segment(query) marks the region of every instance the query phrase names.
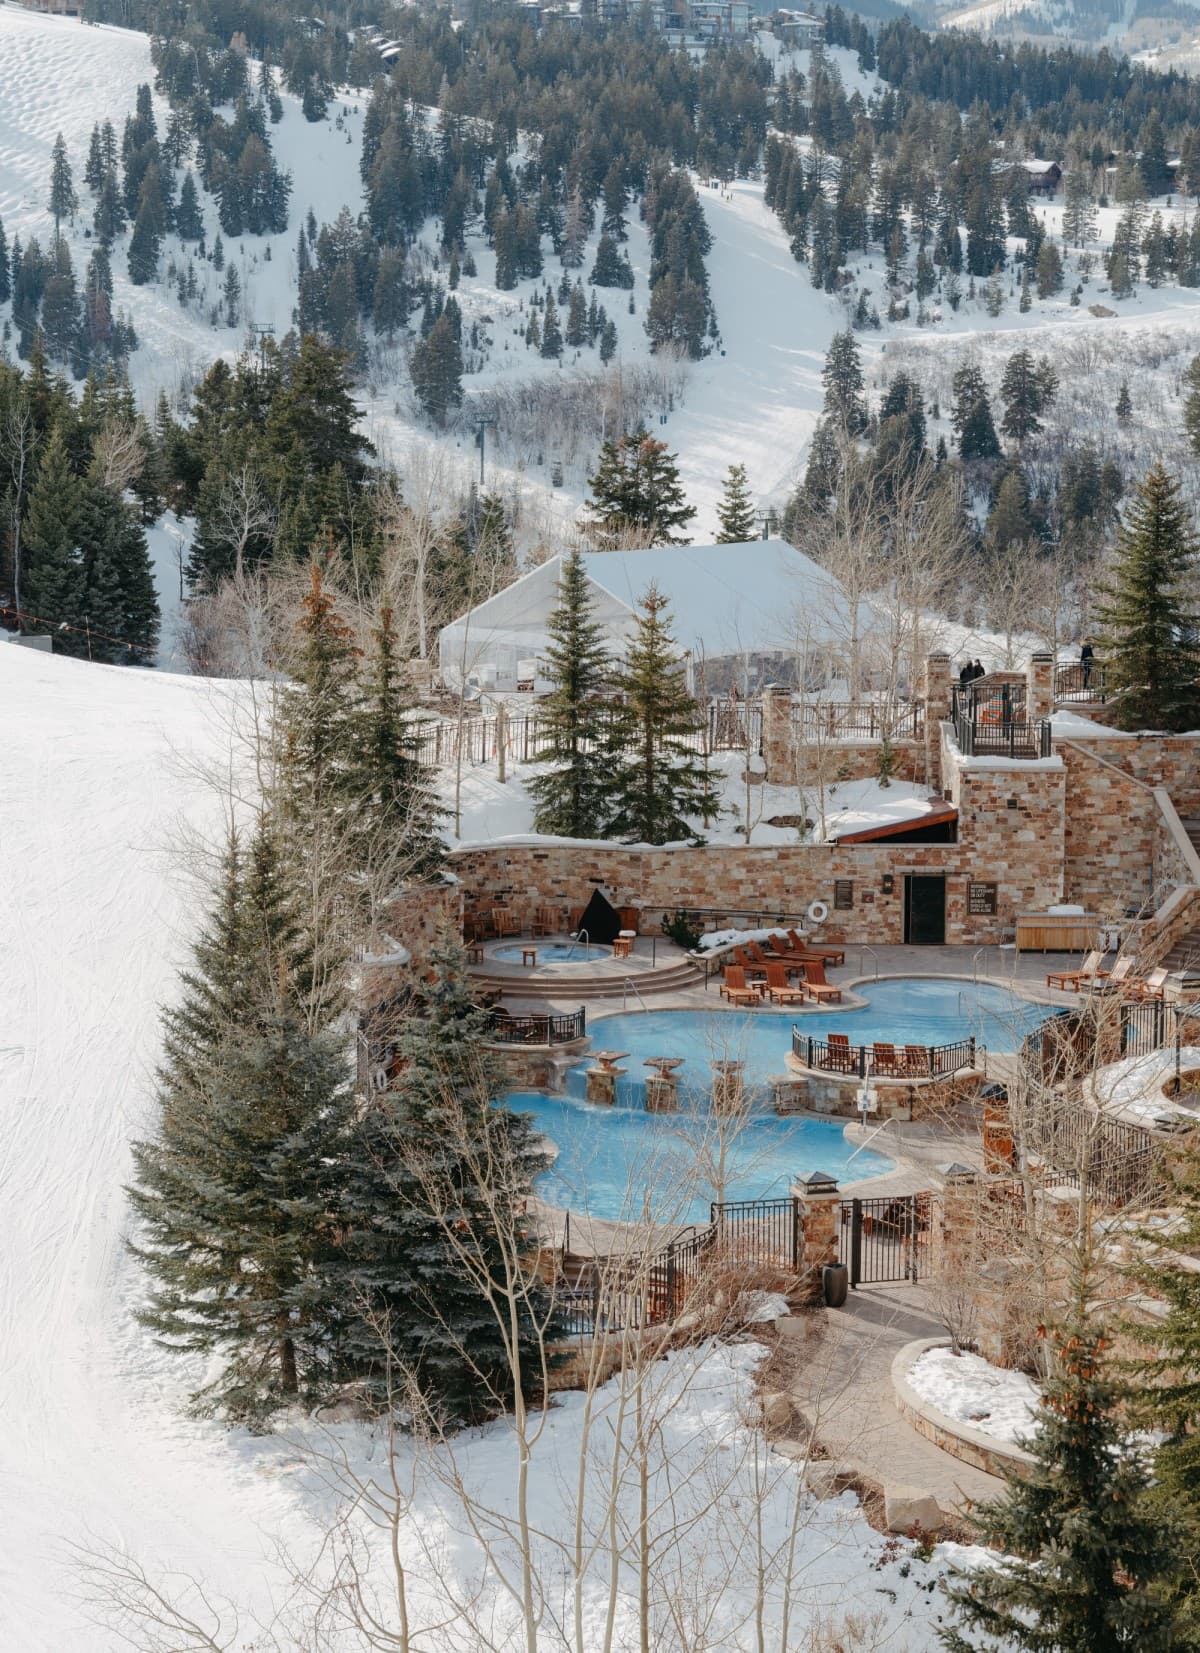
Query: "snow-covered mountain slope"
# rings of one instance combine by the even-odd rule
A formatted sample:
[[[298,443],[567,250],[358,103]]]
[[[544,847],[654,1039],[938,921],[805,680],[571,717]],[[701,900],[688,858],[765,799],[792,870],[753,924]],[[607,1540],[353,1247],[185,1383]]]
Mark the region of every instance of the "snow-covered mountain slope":
[[[1094,48],[1105,46],[1165,67],[1194,68],[1200,44],[1200,7],[1195,0],[1168,0],[1158,9],[1151,0],[967,0],[966,4],[953,0],[933,8],[939,25],[1048,44],[1058,40]]]

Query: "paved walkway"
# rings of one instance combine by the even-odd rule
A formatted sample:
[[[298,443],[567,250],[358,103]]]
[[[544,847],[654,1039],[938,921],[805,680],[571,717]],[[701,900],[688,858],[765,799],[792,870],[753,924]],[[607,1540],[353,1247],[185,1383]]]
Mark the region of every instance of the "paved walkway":
[[[777,1321],[782,1339],[781,1356],[788,1366],[786,1394],[828,1455],[868,1485],[881,1491],[933,1496],[945,1515],[961,1512],[967,1500],[991,1498],[1003,1493],[1003,1482],[942,1451],[901,1417],[893,1402],[891,1363],[901,1346],[917,1338],[944,1336],[944,1328],[928,1312],[920,1285],[863,1287],[850,1293],[845,1309],[824,1311],[822,1330],[808,1314]]]

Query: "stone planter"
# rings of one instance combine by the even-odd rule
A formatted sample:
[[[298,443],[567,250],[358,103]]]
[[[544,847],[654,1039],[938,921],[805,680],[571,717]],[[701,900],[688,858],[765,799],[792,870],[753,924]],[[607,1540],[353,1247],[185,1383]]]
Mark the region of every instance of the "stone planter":
[[[999,1478],[1010,1472],[1027,1477],[1035,1461],[1030,1454],[1016,1445],[1002,1441],[940,1411],[913,1389],[908,1375],[917,1359],[930,1348],[949,1347],[949,1338],[929,1338],[912,1341],[899,1350],[893,1361],[891,1371],[894,1401],[899,1412],[916,1430],[947,1453]]]

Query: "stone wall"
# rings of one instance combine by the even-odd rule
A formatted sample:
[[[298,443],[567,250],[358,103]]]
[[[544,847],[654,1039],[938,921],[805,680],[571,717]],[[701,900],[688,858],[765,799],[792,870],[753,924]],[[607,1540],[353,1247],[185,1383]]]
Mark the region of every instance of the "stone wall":
[[[1054,742],[1057,749],[1069,743],[1125,771],[1148,786],[1162,786],[1168,791],[1179,814],[1185,818],[1200,814],[1200,735],[1166,735],[1142,733],[1124,736],[1115,735],[1091,737],[1085,734],[1071,737],[1069,742]]]
[[[411,953],[413,966],[420,971],[427,965],[432,947],[440,934],[449,929],[457,935],[462,931],[462,893],[457,884],[432,884],[407,890],[395,898],[390,905],[385,928],[396,936]]]
[[[1125,768],[1110,761],[1108,748],[1120,742],[1077,742],[1073,740],[1056,743],[1055,749],[1067,769],[1064,844],[1064,900],[1084,906],[1090,912],[1105,914],[1142,904],[1151,897],[1156,851],[1160,829],[1160,812],[1151,788]]]

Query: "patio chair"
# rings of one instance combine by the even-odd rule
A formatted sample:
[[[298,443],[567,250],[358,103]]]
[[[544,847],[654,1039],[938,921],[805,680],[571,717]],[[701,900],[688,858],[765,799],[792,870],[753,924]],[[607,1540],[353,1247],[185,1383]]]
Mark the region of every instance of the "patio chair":
[[[740,966],[726,966],[723,973],[724,979],[720,989],[720,996],[729,1000],[732,1005],[745,1003],[758,1004],[760,1000],[758,992],[747,985],[744,969]]]
[[[766,960],[760,962],[751,957],[746,947],[739,946],[732,949],[732,956],[738,968],[748,975],[764,977],[766,972]]]
[[[1151,971],[1145,980],[1137,983],[1138,993],[1139,998],[1148,999],[1163,999],[1165,984],[1170,973],[1168,967],[1160,966]]]
[[[766,983],[764,991],[773,1003],[788,1005],[805,1002],[806,992],[803,986],[793,986],[788,982],[786,967],[781,963],[768,963],[766,967]]]
[[[531,933],[533,937],[557,935],[561,929],[561,915],[560,910],[552,907],[538,907],[535,911],[531,925]]]
[[[493,927],[497,936],[501,938],[520,934],[522,927],[520,916],[511,909],[503,908],[493,908],[491,912]]]
[[[826,1040],[828,1048],[830,1071],[855,1072],[857,1067],[847,1034],[829,1033]]]
[[[1105,954],[1103,949],[1094,949],[1086,956],[1082,969],[1052,972],[1047,974],[1046,983],[1048,987],[1058,986],[1064,991],[1080,992],[1085,983],[1093,983],[1107,979],[1108,972],[1103,971],[1101,967]]]
[[[904,1064],[907,1077],[924,1078],[932,1077],[932,1071],[930,1053],[926,1046],[904,1045]]]
[[[837,946],[812,943],[805,940],[794,929],[790,929],[787,935],[799,952],[818,957],[831,966],[836,967],[843,965],[845,961],[845,949]]]
[[[806,961],[801,966],[806,988],[810,996],[822,1003],[840,1003],[842,999],[842,992],[841,988],[827,982],[825,977],[823,960]]]
[[[893,1043],[875,1042],[872,1047],[871,1069],[873,1073],[885,1076],[899,1077],[903,1064],[903,1059],[898,1057]]]

